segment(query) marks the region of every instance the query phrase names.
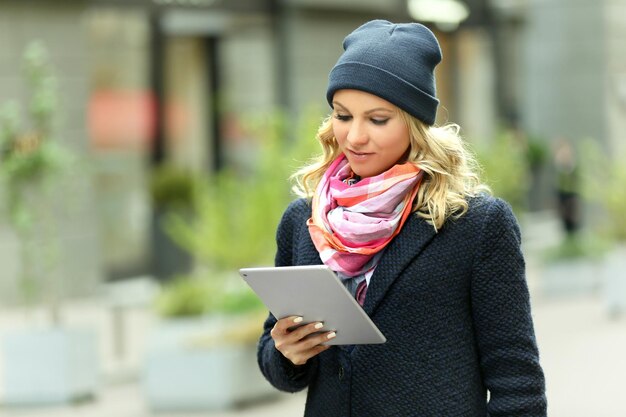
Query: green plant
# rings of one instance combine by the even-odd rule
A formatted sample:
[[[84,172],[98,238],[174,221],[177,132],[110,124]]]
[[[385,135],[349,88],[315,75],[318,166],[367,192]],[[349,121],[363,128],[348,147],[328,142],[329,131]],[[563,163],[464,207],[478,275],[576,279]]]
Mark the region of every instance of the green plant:
[[[211,286],[205,280],[193,279],[186,277],[179,277],[167,284],[167,290],[160,293],[156,300],[156,307],[161,315],[169,317],[185,317],[201,315],[208,311],[212,297]]]
[[[303,161],[311,156],[314,148],[318,146],[314,138],[317,120],[308,117],[296,127],[289,126],[285,117],[280,112],[250,121],[250,131],[259,138],[256,162],[243,170],[228,168],[210,178],[206,178],[198,187],[194,207],[194,216],[190,219],[176,213],[169,215],[164,228],[180,246],[190,252],[198,264],[192,277],[181,277],[182,281],[163,287],[164,299],[177,298],[177,302],[168,303],[183,305],[185,298],[191,299],[196,296],[203,299],[202,307],[195,310],[196,314],[213,312],[234,313],[262,307],[257,298],[235,273],[240,267],[272,263],[275,250],[275,232],[282,213],[293,197],[290,192],[289,176]],[[167,316],[174,316],[176,311],[185,311],[181,308],[161,309],[161,313]],[[289,141],[286,136],[292,127],[300,140]],[[197,294],[189,295],[195,287]],[[210,287],[210,296],[206,291]]]
[[[168,164],[155,167],[150,178],[149,189],[152,202],[154,207],[167,210],[172,209],[191,209],[194,204],[194,198],[198,184],[198,175],[186,169],[178,167]]]
[[[29,228],[32,221],[32,214],[28,206],[28,194],[31,188],[38,186],[50,187],[56,175],[63,171],[71,162],[72,156],[69,151],[54,141],[54,132],[55,112],[58,106],[58,91],[56,79],[52,73],[45,47],[40,42],[33,42],[26,49],[23,61],[24,76],[31,95],[28,108],[30,120],[24,124],[28,127],[22,127],[22,123],[19,104],[15,101],[4,102],[0,110],[0,174],[6,189],[9,219],[14,227],[18,229]]]
[[[485,181],[491,188],[495,196],[500,197],[510,203],[515,211],[519,213],[526,207],[526,197],[530,180],[526,152],[523,145],[512,132],[502,132],[497,137],[485,144],[477,147],[476,154],[483,171]]]
[[[59,107],[57,82],[50,65],[45,47],[40,42],[33,42],[25,50],[22,67],[25,81],[31,95],[28,105],[29,120],[22,122],[20,105],[14,101],[5,102],[0,108],[0,178],[6,198],[6,205],[1,208],[8,222],[18,237],[20,244],[21,262],[20,287],[25,303],[34,303],[38,297],[45,296],[56,306],[61,295],[59,285],[54,286],[52,278],[59,255],[58,234],[54,217],[54,193],[61,192],[62,174],[66,174],[76,161],[73,153],[55,140],[56,111]],[[53,306],[53,321],[58,319],[57,308]]]
[[[607,222],[603,225],[604,232],[610,239],[626,243],[626,165],[624,161],[626,152],[614,152],[602,151],[598,143],[592,140],[587,140],[582,142],[579,154],[586,156],[581,160],[582,166],[583,194],[587,200],[598,205],[605,216],[597,216]]]
[[[572,236],[567,236],[560,242],[557,245],[547,248],[542,255],[543,260],[549,263],[552,262],[565,261],[574,259],[585,258],[593,260],[600,260],[605,254],[608,248],[605,240],[592,235],[582,235],[576,234]]]
[[[525,154],[527,163],[529,168],[532,173],[538,170],[547,163],[550,155],[550,152],[545,139],[537,137],[531,136],[526,139],[526,150]]]
[[[262,306],[256,295],[245,287],[229,283],[226,275],[215,272],[192,277],[186,276],[180,276],[169,283],[156,299],[156,308],[161,315],[167,317],[191,317],[214,313],[239,314],[259,310]]]

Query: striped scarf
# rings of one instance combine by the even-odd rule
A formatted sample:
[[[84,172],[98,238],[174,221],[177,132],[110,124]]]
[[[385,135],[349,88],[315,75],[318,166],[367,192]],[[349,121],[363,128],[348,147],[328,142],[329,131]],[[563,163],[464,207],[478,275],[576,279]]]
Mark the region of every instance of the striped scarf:
[[[411,163],[395,165],[388,170],[376,176],[362,179],[351,186],[349,180],[354,176],[347,160],[342,153],[330,166],[320,181],[312,200],[312,216],[307,223],[312,240],[320,255],[321,260],[331,269],[347,277],[355,277],[366,274],[371,276],[379,257],[378,255],[400,231],[410,212],[422,178],[422,171]]]

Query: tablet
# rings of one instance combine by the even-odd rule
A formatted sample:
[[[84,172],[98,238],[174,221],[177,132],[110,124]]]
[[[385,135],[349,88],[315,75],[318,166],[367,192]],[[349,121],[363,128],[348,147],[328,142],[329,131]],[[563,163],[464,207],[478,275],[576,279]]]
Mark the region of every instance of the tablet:
[[[303,323],[319,321],[325,324],[321,332],[334,330],[338,336],[325,343],[331,345],[362,344],[371,344],[384,343],[386,339],[369,317],[335,274],[325,265],[309,266],[245,268],[240,270],[240,275],[261,299],[272,314],[279,319],[289,316],[303,316]]]

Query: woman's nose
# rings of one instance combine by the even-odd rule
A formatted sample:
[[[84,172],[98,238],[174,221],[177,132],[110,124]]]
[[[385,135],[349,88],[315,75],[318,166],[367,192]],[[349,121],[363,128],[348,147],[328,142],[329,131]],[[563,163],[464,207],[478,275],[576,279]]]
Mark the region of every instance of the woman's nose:
[[[356,121],[352,122],[348,133],[347,140],[351,145],[362,145],[368,142],[368,135],[363,125]]]

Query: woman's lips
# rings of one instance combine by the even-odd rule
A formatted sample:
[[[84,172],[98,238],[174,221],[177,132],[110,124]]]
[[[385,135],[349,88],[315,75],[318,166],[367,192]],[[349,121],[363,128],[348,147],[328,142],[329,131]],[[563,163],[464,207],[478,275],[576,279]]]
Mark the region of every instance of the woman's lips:
[[[364,160],[373,155],[373,153],[361,152],[359,152],[348,149],[349,154],[350,154],[352,159],[360,160]]]

